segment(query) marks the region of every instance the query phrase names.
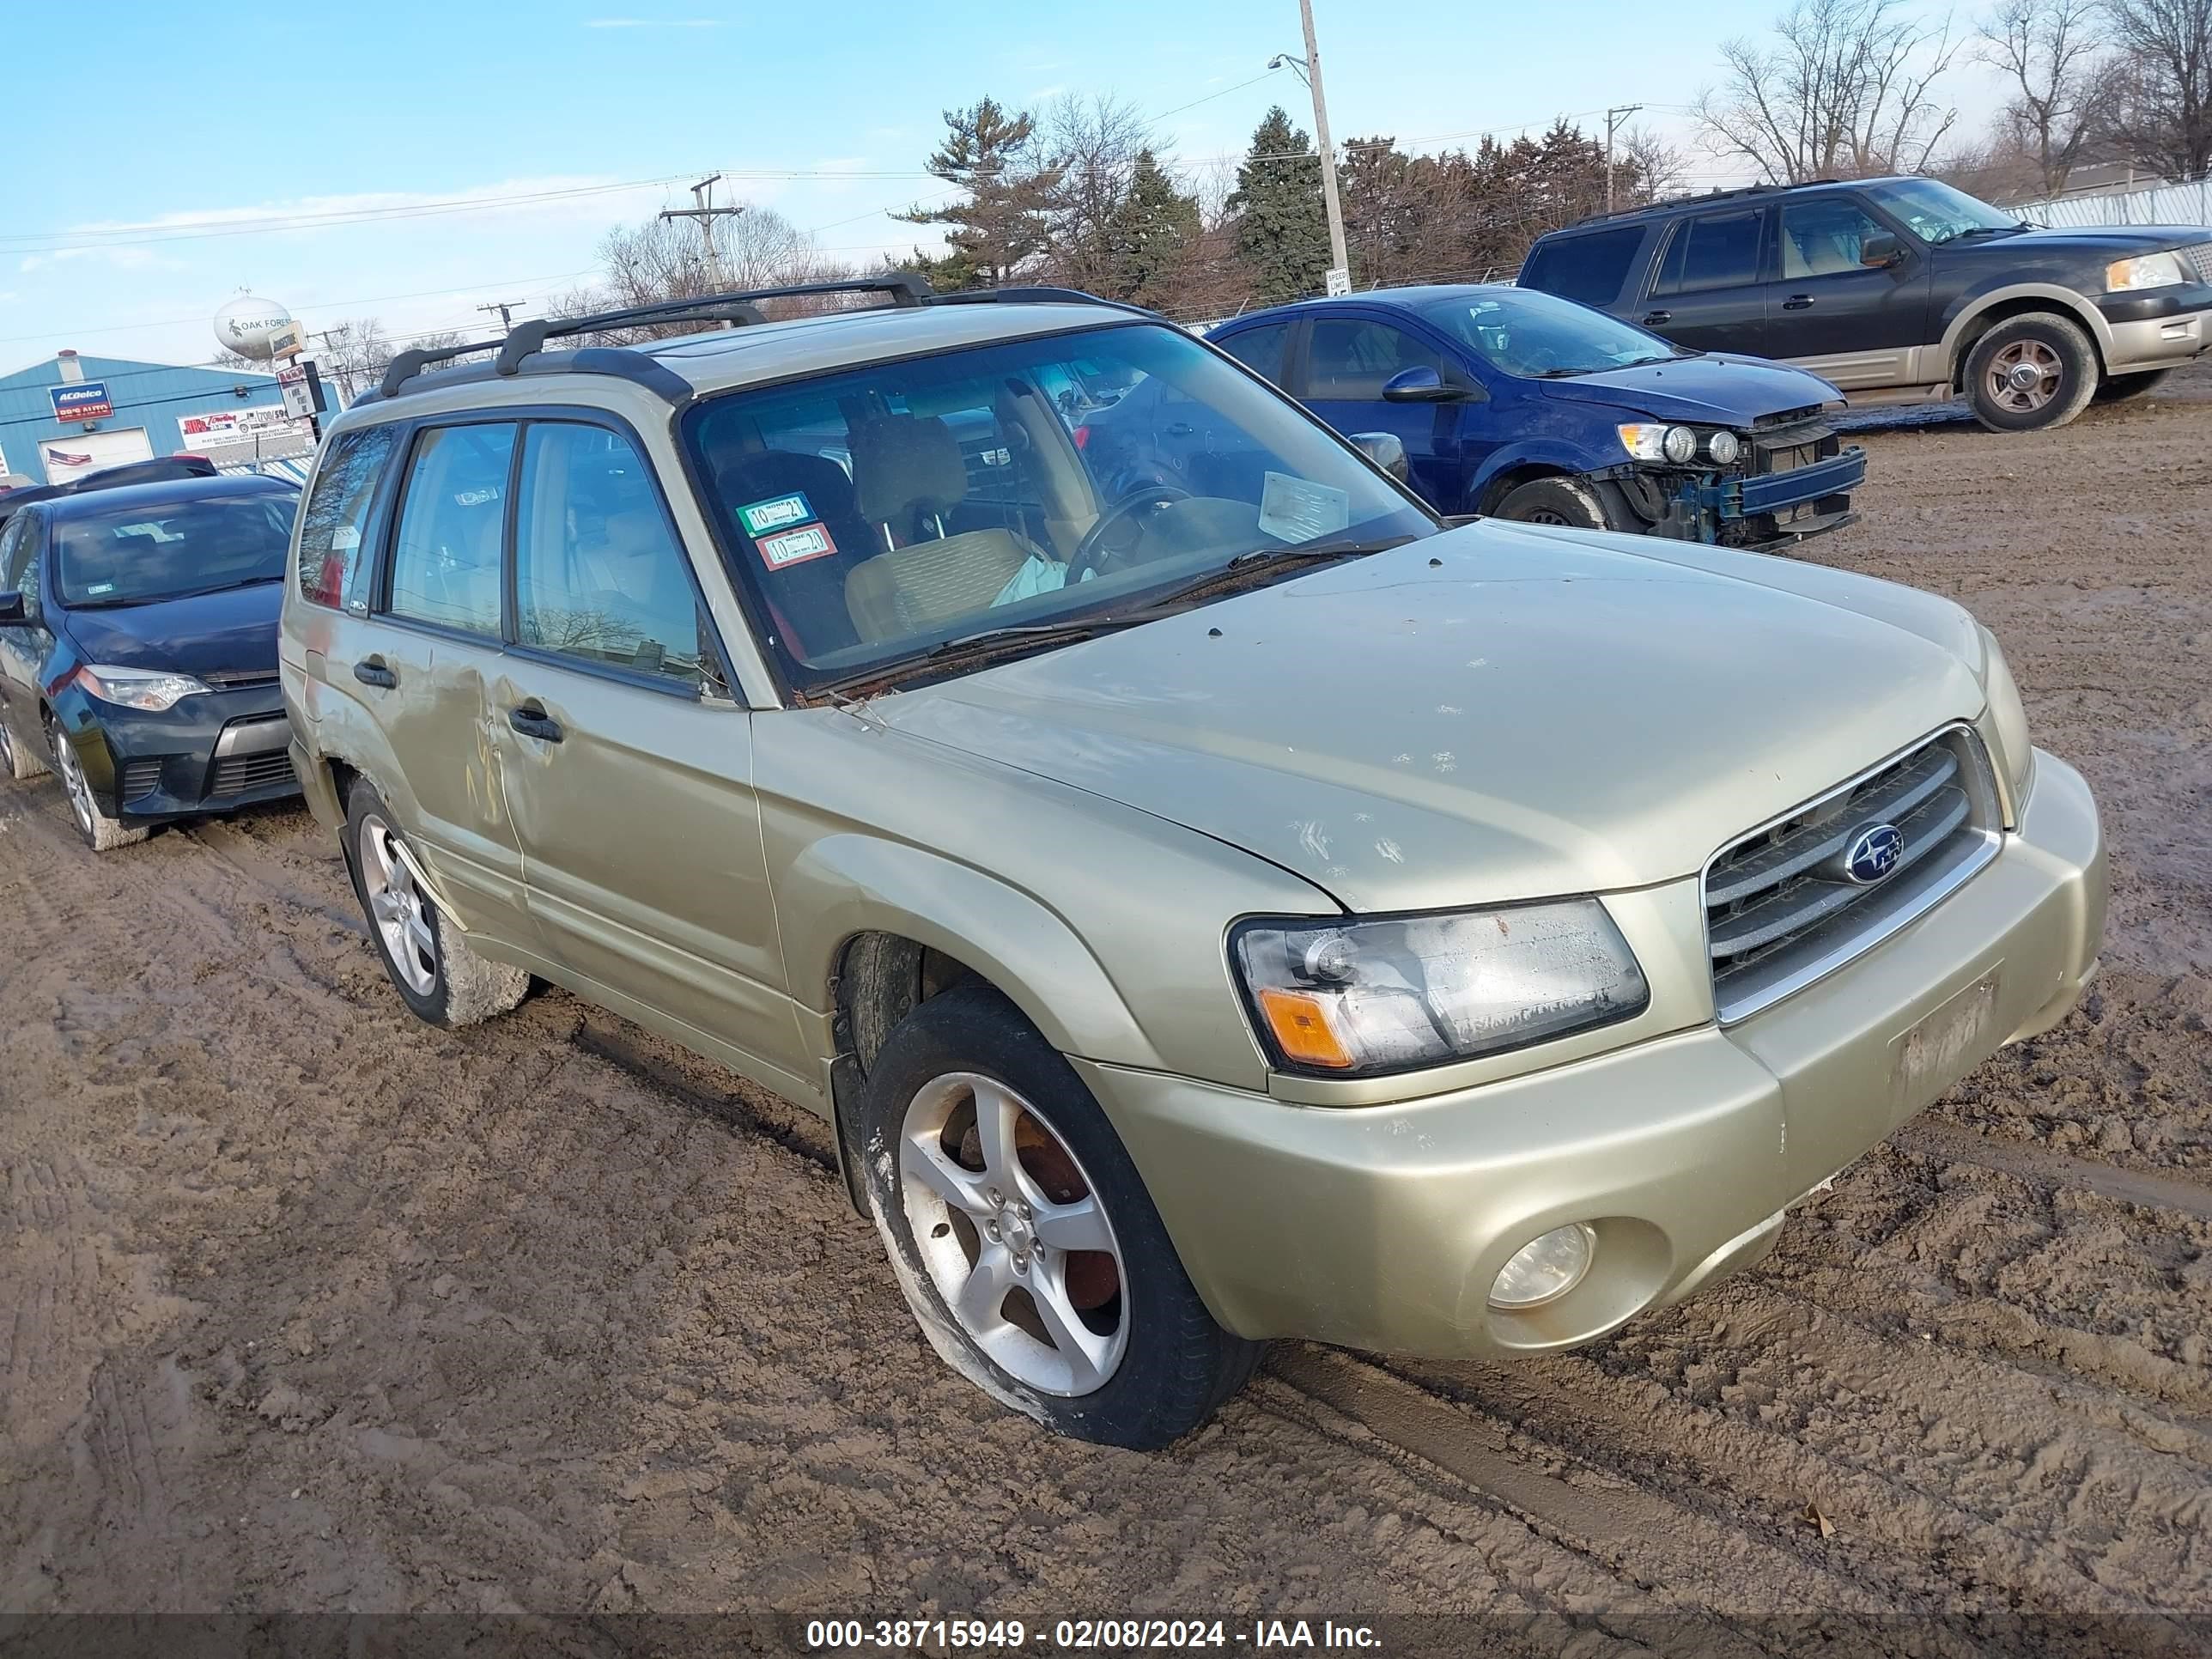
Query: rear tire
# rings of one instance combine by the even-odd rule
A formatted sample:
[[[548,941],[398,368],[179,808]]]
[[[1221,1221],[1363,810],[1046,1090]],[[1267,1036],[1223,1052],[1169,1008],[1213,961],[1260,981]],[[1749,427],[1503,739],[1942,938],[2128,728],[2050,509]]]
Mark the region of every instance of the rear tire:
[[[14,731],[3,716],[0,716],[0,776],[16,781],[25,781],[47,773],[51,769],[45,758],[28,745],[19,743]]]
[[[2164,383],[2172,374],[2171,368],[2138,373],[2106,376],[2094,395],[2094,401],[2101,404],[2128,400],[2150,392]]]
[[[56,770],[59,775],[74,824],[82,838],[95,853],[105,853],[145,841],[151,831],[148,826],[127,826],[106,811],[94,795],[73,744],[59,727],[50,720],[46,728]]]
[[[2100,369],[2095,349],[2087,334],[2073,320],[2052,313],[2033,313],[2002,320],[1983,335],[1968,354],[1964,386],[1975,415],[1985,427],[2002,433],[2054,428],[2071,422],[2087,407],[2098,389]]]
[[[1197,1295],[1138,1172],[1106,1116],[1065,1058],[994,988],[971,980],[921,1004],[893,1030],[868,1071],[857,1122],[868,1206],[915,1317],[942,1358],[994,1397],[1060,1433],[1138,1450],[1163,1448],[1198,1427],[1248,1381],[1264,1346],[1221,1328]]]
[[[343,851],[372,939],[395,989],[418,1018],[448,1030],[468,1026],[510,1011],[522,1000],[530,983],[526,970],[478,955],[459,932],[445,922],[431,896],[415,882],[411,867],[397,848],[404,843],[388,809],[371,787],[357,781],[348,794]]]
[[[1503,498],[1491,516],[1505,520],[1603,531],[1613,528],[1604,501],[1595,484],[1576,477],[1563,475],[1536,479],[1516,487]]]

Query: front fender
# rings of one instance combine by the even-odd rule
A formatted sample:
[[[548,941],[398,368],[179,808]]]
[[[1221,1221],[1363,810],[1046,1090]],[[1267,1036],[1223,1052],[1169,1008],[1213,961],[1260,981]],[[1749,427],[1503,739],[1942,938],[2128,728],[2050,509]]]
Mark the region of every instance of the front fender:
[[[1625,453],[1607,458],[1589,448],[1540,436],[1504,445],[1486,456],[1476,470],[1468,493],[1470,501],[1480,502],[1494,479],[1522,467],[1540,466],[1548,471],[1582,475],[1626,462]]]
[[[1061,1053],[1157,1070],[1164,1063],[1103,967],[1062,918],[1031,896],[975,868],[917,847],[855,832],[824,836],[805,847],[779,878],[779,907],[794,986],[804,1006],[824,1000],[845,945],[855,935],[870,930],[898,933],[948,955],[992,981]]]
[[[2056,283],[2043,281],[2007,281],[1993,277],[1960,294],[1946,303],[1941,316],[1941,361],[1933,370],[1955,381],[1960,368],[1964,340],[1975,331],[1975,323],[1992,307],[2021,300],[2040,301],[2075,321],[2091,333],[2101,359],[2109,356],[2112,339],[2110,322],[2078,291]]]

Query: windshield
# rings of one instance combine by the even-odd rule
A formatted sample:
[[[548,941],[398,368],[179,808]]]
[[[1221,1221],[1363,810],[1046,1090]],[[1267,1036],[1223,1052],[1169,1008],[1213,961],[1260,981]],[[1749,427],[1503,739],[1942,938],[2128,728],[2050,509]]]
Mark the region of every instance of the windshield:
[[[1427,535],[1438,524],[1291,403],[1172,325],[1136,323],[936,354],[706,400],[686,415],[684,434],[738,580],[794,686],[802,692],[923,658],[945,642],[1003,628],[1041,628],[1121,613],[1220,572],[1241,555]]]
[[[1686,355],[1658,337],[1595,310],[1547,293],[1512,289],[1481,289],[1467,296],[1423,306],[1422,314],[1502,372],[1523,378],[1564,377],[1668,360]]]
[[[2021,220],[1949,185],[1930,179],[1911,179],[1869,184],[1863,187],[1866,195],[1906,225],[1917,238],[1934,246],[1969,234],[2021,229]]]
[[[293,495],[274,493],[131,504],[71,514],[54,526],[58,595],[66,606],[93,607],[141,604],[279,579],[283,572],[296,501]]]

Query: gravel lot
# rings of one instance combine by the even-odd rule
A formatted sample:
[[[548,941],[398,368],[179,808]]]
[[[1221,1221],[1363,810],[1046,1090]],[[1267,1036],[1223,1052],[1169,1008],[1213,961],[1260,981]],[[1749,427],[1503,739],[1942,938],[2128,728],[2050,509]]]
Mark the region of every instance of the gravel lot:
[[[735,1624],[661,1627],[667,1645],[775,1646],[774,1615],[1212,1616],[1432,1615],[1461,1622],[1397,1628],[1397,1650],[1601,1652],[1631,1638],[1672,1652],[2201,1652],[2212,1637],[2212,368],[2051,434],[1999,439],[1952,414],[1871,422],[1864,520],[1814,556],[1960,597],[2002,637],[2042,742],[2087,771],[2105,805],[2117,884],[2103,977],[2067,1024],[2001,1055],[1806,1208],[1758,1272],[1588,1351],[1510,1369],[1413,1364],[1287,1344],[1217,1423],[1169,1455],[1145,1457],[1067,1443],[990,1406],[929,1352],[894,1290],[872,1231],[847,1207],[815,1123],[557,991],[460,1036],[416,1025],[386,988],[331,845],[299,811],[191,827],[98,861],[73,839],[52,780],[0,791],[0,1612],[362,1610],[477,1614],[740,1612]],[[548,1648],[637,1646],[635,1623],[590,1620],[533,1628]]]

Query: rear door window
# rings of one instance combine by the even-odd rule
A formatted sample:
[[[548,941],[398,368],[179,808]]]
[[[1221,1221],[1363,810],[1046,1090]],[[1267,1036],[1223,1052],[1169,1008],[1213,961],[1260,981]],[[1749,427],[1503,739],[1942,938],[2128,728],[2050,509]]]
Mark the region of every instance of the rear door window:
[[[301,595],[312,603],[335,607],[357,597],[356,582],[365,573],[364,549],[373,540],[368,519],[400,435],[400,427],[388,424],[349,431],[335,439],[308,495],[302,516],[297,559],[297,577]]]
[[[1246,330],[1220,342],[1222,348],[1259,375],[1279,386],[1286,382],[1286,356],[1291,329],[1290,324],[1273,324]]]
[[[515,443],[515,427],[505,423],[430,428],[421,434],[414,447],[392,553],[388,609],[392,615],[496,638],[501,628],[501,552],[511,459]]]
[[[1701,215],[1677,224],[1662,264],[1655,294],[1672,294],[1751,285],[1758,280],[1759,252],[1765,215],[1762,208]]]
[[[1606,307],[1619,297],[1645,234],[1644,226],[1638,224],[1553,239],[1539,246],[1530,255],[1517,279],[1521,286],[1534,289],[1593,307]]]

